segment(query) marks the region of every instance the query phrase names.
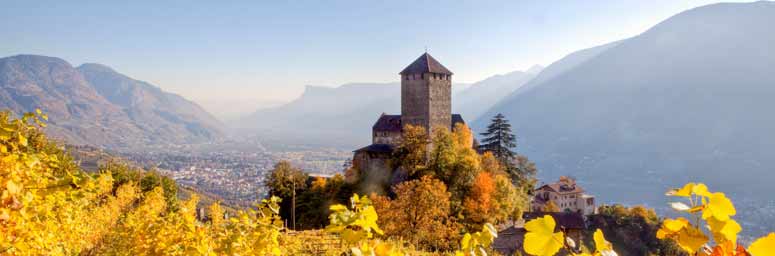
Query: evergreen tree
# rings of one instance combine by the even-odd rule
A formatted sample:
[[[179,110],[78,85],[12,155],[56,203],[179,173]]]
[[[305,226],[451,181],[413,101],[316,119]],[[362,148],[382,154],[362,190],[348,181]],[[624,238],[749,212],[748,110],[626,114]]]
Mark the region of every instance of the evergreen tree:
[[[492,152],[494,156],[507,166],[509,166],[511,161],[516,154],[513,150],[516,146],[516,139],[514,133],[512,135],[511,126],[502,114],[499,113],[491,120],[491,124],[488,126],[487,131],[481,134],[484,138],[479,150]]]

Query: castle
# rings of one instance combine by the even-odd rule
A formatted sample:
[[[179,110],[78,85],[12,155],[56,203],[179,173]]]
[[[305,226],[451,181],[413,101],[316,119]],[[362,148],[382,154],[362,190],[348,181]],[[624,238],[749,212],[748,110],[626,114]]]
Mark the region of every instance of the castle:
[[[399,73],[401,77],[401,115],[382,114],[372,128],[372,144],[354,151],[353,166],[362,172],[385,174],[391,174],[387,162],[393,150],[401,142],[404,126],[411,125],[423,127],[429,135],[434,127],[448,127],[452,129],[457,123],[465,123],[460,115],[451,113],[451,82],[453,73],[426,52]],[[383,177],[390,180],[391,177]]]

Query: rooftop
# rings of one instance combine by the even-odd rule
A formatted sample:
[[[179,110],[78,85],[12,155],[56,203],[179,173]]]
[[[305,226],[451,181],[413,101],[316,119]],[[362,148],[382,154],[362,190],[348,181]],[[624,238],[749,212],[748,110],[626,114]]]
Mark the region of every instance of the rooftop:
[[[373,131],[378,132],[401,132],[402,128],[401,115],[389,115],[383,113],[377,121],[373,126]],[[465,124],[465,122],[460,114],[451,114],[451,129],[455,129],[456,123]]]
[[[400,73],[401,75],[410,74],[416,74],[431,73],[452,75],[453,73],[441,64],[434,58],[426,52],[417,59],[402,71]]]

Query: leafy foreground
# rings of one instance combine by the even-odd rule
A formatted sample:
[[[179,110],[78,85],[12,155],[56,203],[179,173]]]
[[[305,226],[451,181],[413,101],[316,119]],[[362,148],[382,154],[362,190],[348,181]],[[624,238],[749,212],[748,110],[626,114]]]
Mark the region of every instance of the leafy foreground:
[[[169,196],[163,185],[150,188],[115,173],[122,173],[119,167],[108,167],[95,174],[82,171],[62,148],[49,140],[39,131],[47,117],[39,112],[24,115],[21,119],[11,119],[8,113],[0,113],[0,255],[373,255],[382,256],[405,255],[439,255],[480,256],[492,253],[490,246],[498,234],[492,225],[484,224],[479,232],[464,234],[455,252],[426,252],[414,250],[412,245],[401,241],[379,239],[383,232],[377,223],[377,213],[369,197],[352,196],[349,206],[335,205],[330,208],[329,224],[324,231],[292,232],[283,229],[279,211],[279,199],[275,197],[261,201],[254,208],[239,211],[226,219],[224,211],[217,202],[209,207],[208,222],[199,221],[196,213],[197,196],[182,202]],[[665,220],[657,236],[661,239],[675,240],[686,252],[696,255],[751,255],[758,256],[775,255],[775,233],[755,241],[747,249],[737,243],[737,234],[742,229],[732,218],[736,213],[731,201],[720,192],[712,193],[702,184],[689,184],[668,194],[687,199],[689,203],[675,202],[672,207],[691,216],[693,221],[683,218]],[[611,244],[599,229],[593,234],[595,251],[585,252],[557,228],[555,221],[550,215],[527,222],[524,248],[530,255],[554,255],[562,252],[572,255],[616,255]]]

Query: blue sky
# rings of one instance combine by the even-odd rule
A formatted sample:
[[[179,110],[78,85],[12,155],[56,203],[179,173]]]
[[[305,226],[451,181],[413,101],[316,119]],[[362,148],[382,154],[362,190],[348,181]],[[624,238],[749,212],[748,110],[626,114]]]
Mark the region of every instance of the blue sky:
[[[291,100],[302,92],[304,85],[336,86],[347,82],[385,82],[398,80],[397,73],[428,48],[429,52],[454,72],[456,82],[474,82],[492,75],[527,69],[536,64],[547,65],[571,52],[636,35],[663,20],[686,9],[715,2],[702,0],[592,1],[316,1],[0,1],[0,57],[26,53],[61,57],[75,65],[90,61],[105,64],[134,78],[147,81],[196,101],[215,112],[226,111],[223,107],[246,113],[263,104]]]

